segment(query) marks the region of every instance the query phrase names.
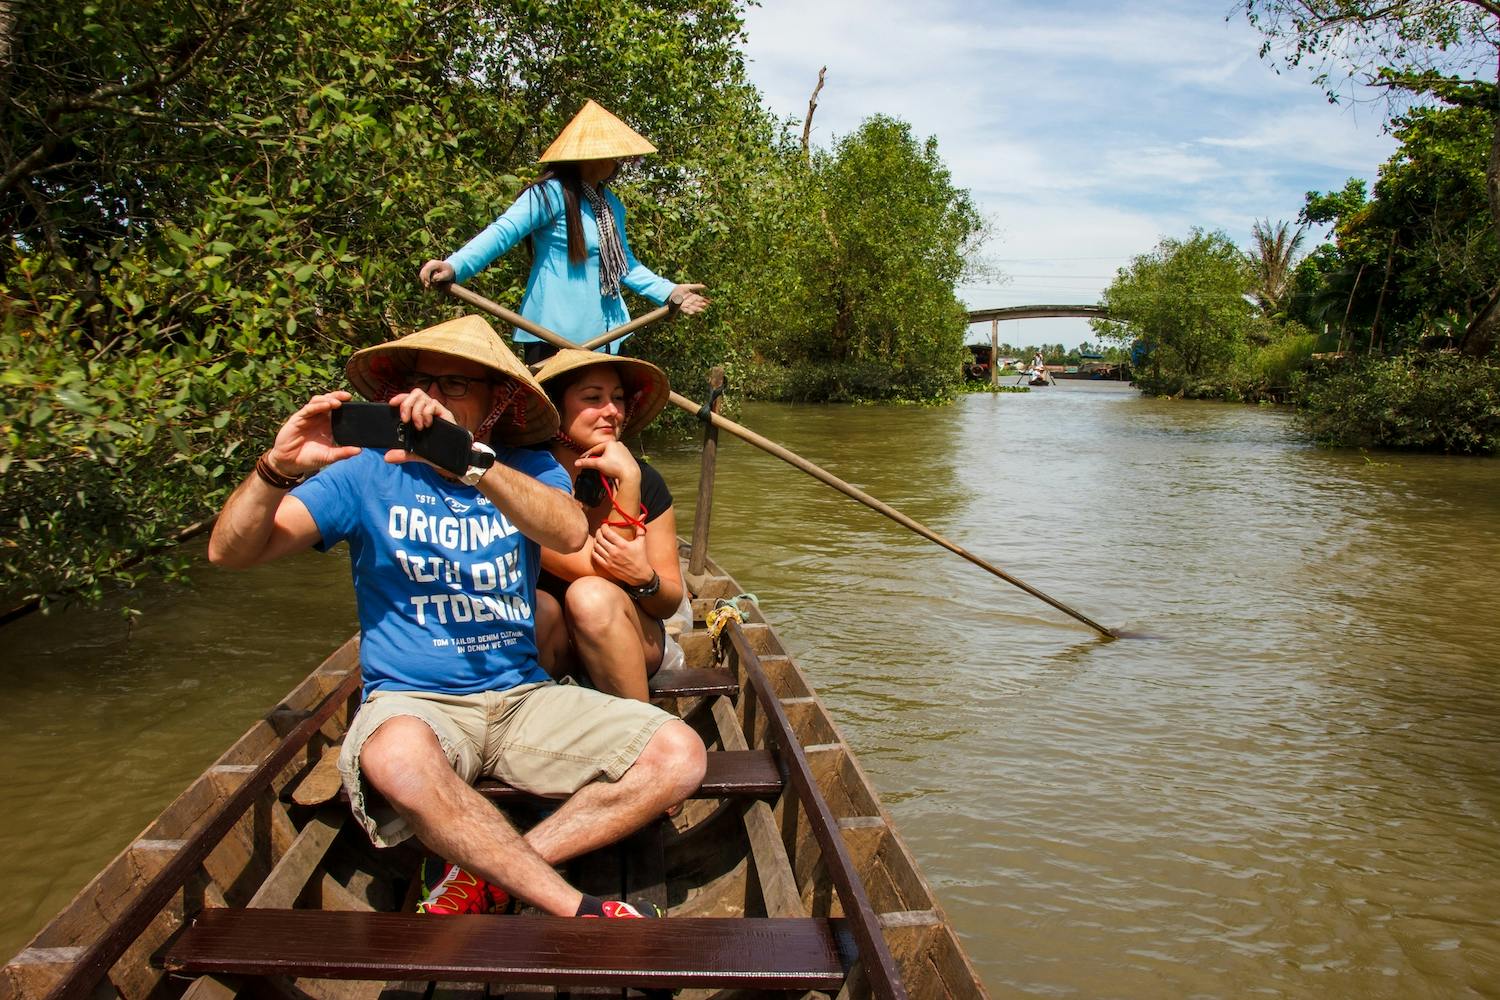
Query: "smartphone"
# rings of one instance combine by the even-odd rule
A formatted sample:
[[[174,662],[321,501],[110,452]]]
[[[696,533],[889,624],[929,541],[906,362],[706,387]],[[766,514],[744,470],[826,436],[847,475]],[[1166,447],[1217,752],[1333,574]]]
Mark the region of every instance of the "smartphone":
[[[384,450],[399,449],[413,452],[452,474],[460,476],[467,471],[474,437],[463,427],[441,418],[435,418],[429,427],[420,430],[400,420],[398,408],[382,403],[346,402],[332,412],[332,433],[336,444]]]
[[[574,484],[574,497],[586,508],[593,508],[606,496],[601,473],[596,468],[586,468],[580,472]]]

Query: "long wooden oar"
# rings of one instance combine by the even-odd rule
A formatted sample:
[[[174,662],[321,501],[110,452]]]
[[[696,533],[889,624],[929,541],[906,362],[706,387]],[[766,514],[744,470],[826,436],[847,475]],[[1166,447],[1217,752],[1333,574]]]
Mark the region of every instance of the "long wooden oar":
[[[663,305],[622,325],[580,344],[576,344],[508,309],[456,283],[448,283],[446,287],[449,293],[465,303],[487,312],[559,348],[575,348],[591,351],[619,339],[672,313],[675,307],[669,305]]]
[[[912,531],[962,557],[977,566],[1085,624],[1107,638],[1121,638],[1120,633],[1108,628],[929,529],[924,525],[782,446],[731,420],[705,410],[699,404],[673,391],[668,396],[673,404],[701,418],[705,415],[718,427],[786,462]],[[470,305],[529,332],[543,340],[562,349],[576,346],[549,330],[524,319],[510,310],[457,284],[446,285],[450,294]],[[588,343],[608,342],[645,323],[636,322],[618,328]],[[648,316],[654,318],[668,308],[663,307]]]

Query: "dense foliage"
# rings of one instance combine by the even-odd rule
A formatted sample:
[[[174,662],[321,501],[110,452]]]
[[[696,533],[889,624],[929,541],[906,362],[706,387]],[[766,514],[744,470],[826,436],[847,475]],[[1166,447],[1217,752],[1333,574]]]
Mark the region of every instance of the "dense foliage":
[[[975,228],[965,193],[950,188],[933,146],[917,144],[902,124],[882,119],[809,163],[765,112],[742,72],[740,0],[627,0],[603,6],[578,0],[478,0],[437,6],[409,0],[352,0],[336,9],[312,0],[103,0],[65,5],[0,7],[0,208],[8,230],[0,255],[0,607],[26,593],[54,594],[132,577],[118,567],[217,507],[287,412],[311,391],[342,383],[342,362],[353,350],[454,314],[450,299],[420,293],[413,278],[422,260],[449,253],[496,216],[534,172],[536,155],[589,96],[649,135],[660,149],[616,185],[628,208],[633,249],[663,275],[707,283],[718,302],[706,318],[661,325],[638,335],[637,350],[662,362],[691,394],[709,364],[822,359],[877,370],[882,393],[927,398],[952,387],[935,374],[952,356],[954,261]],[[517,251],[474,280],[476,291],[515,306],[530,261]],[[876,272],[874,259],[905,241],[902,282]],[[809,248],[830,222],[842,250],[819,255]],[[950,203],[924,216],[919,199],[936,191]],[[901,214],[882,243],[874,238],[884,211]],[[808,314],[832,295],[842,311]],[[869,192],[893,185],[889,206]],[[790,314],[806,345],[786,334]],[[820,354],[815,340],[847,346]]]
[[[1497,86],[1500,82],[1500,4],[1493,0],[1240,0],[1239,5],[1266,39],[1260,54],[1291,66],[1312,65],[1332,101],[1351,98],[1346,85],[1355,81],[1386,90],[1395,111],[1414,100],[1433,100],[1481,112],[1464,123],[1466,141],[1481,143],[1488,153],[1479,160],[1483,213],[1470,218],[1488,220],[1490,247],[1500,235],[1500,108],[1497,104]],[[1485,357],[1500,344],[1500,281],[1493,270],[1488,273],[1485,300],[1479,310],[1462,312],[1464,325],[1456,338],[1459,348],[1471,357]],[[1388,290],[1398,240],[1392,239],[1388,246],[1381,287]],[[1396,123],[1411,128],[1413,120],[1397,118]]]
[[[959,380],[968,315],[954,293],[970,252],[985,235],[984,224],[965,191],[954,188],[933,140],[919,141],[905,123],[877,115],[829,151],[817,151],[804,166],[787,171],[784,185],[766,191],[764,245],[754,276],[772,295],[746,296],[736,318],[761,334],[753,338],[749,375],[765,397],[794,400],[944,399],[952,395]]]
[[[1490,454],[1500,449],[1500,365],[1493,360],[1473,361],[1453,353],[1407,353],[1391,357],[1327,362],[1310,370],[1306,379],[1304,405],[1299,409],[1298,420],[1318,442],[1339,447],[1376,447],[1467,454]]]

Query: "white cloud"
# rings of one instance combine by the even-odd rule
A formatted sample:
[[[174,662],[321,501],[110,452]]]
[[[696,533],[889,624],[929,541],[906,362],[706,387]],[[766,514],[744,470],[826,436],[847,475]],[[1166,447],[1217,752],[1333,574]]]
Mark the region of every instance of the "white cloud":
[[[1338,189],[1350,175],[1370,178],[1395,147],[1376,108],[1331,106],[1305,73],[1277,73],[1257,56],[1261,37],[1240,17],[1198,0],[1110,3],[1091,0],[912,5],[891,0],[824,0],[816,4],[768,0],[746,12],[748,72],[774,114],[801,123],[820,65],[829,69],[814,120],[813,141],[825,145],[877,112],[905,119],[919,136],[935,136],[956,183],[970,190],[998,233],[985,253],[1013,278],[1001,287],[964,287],[962,296],[974,306],[1092,300],[1130,256],[1147,251],[1163,236],[1184,236],[1192,226],[1222,230],[1244,244],[1255,218],[1294,219],[1308,190]],[[1032,338],[1054,342],[1091,335],[1082,322],[1058,320]]]

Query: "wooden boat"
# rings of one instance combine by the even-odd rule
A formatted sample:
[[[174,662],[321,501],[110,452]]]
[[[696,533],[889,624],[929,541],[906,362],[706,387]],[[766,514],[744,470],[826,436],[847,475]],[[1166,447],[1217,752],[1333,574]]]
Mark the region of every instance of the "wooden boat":
[[[693,578],[695,623],[682,637],[688,666],[653,681],[654,697],[693,725],[711,749],[709,777],[678,818],[662,820],[615,846],[572,862],[567,873],[580,887],[609,896],[647,896],[665,907],[668,920],[589,921],[536,915],[421,916],[411,912],[419,846],[376,850],[352,821],[331,764],[359,697],[358,639],[350,639],[228,750],[3,968],[0,995],[28,1000],[90,998],[225,1000],[242,995],[331,1000],[425,997],[628,995],[677,990],[682,997],[982,997],[986,995],[957,937],[857,761],[805,677],[755,606],[713,640],[704,620],[716,602],[741,593],[733,579],[705,560],[706,572]],[[535,819],[537,804],[503,785],[488,781],[479,788],[523,825]]]

